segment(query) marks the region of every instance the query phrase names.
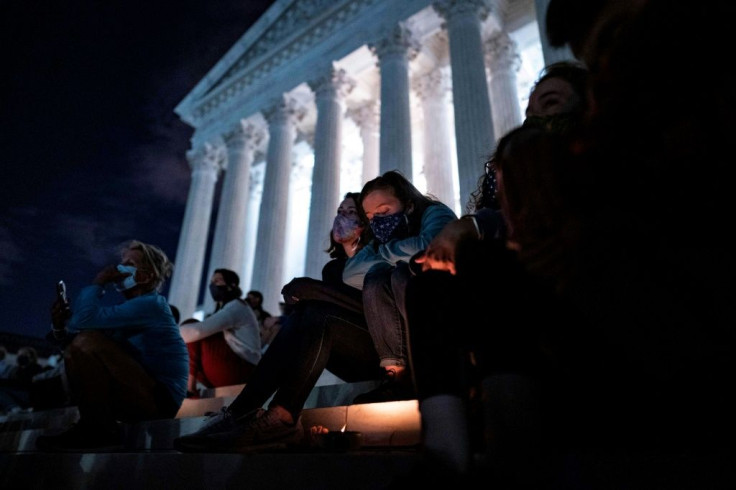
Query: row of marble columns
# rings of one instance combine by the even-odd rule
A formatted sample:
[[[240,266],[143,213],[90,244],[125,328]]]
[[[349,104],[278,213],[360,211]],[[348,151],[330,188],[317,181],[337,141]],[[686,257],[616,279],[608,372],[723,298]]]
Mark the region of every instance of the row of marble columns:
[[[277,312],[284,273],[289,180],[297,120],[303,110],[288,95],[270,103],[268,108],[261,111],[267,123],[266,129],[245,121],[223,136],[226,148],[226,170],[209,264],[209,274],[222,266],[242,273],[245,267],[244,242],[248,202],[249,176],[255,148],[264,137],[268,137],[265,173],[258,222],[256,246],[250,287],[263,291],[266,309]],[[484,3],[477,0],[440,0],[433,6],[445,20],[449,44],[457,167],[462,205],[476,186],[483,163],[492,150],[497,136],[522,122],[516,86],[516,75],[520,61],[514,42],[503,32],[484,42],[482,38],[481,20],[486,13]],[[361,117],[359,124],[364,145],[363,182],[388,170],[397,169],[409,177],[413,176],[410,98],[410,88],[420,96],[424,118],[424,167],[428,191],[451,205],[455,202],[451,162],[452,144],[444,94],[448,86],[446,72],[440,68],[410,82],[409,63],[418,47],[406,27],[400,23],[384,38],[368,46],[377,57],[381,77],[380,112],[374,103],[350,112],[353,117]],[[325,77],[307,82],[315,95],[317,119],[314,135],[314,158],[305,270],[305,276],[319,278],[323,264],[328,260],[324,250],[335,209],[340,201],[341,126],[345,112],[344,100],[354,83],[331,63],[324,69]],[[188,154],[192,168],[192,181],[176,257],[176,266],[169,295],[169,302],[178,307],[183,319],[192,316],[196,310],[218,168],[218,148],[207,143],[201,148]],[[212,301],[206,297],[204,311],[211,311]],[[377,111],[380,115],[380,126],[374,122]]]

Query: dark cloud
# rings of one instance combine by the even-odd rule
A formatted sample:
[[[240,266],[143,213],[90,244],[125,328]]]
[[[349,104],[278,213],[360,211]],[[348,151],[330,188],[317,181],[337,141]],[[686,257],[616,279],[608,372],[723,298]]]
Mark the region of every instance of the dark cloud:
[[[92,279],[101,265],[113,260],[117,244],[132,238],[157,244],[174,260],[190,179],[186,153],[193,130],[177,118],[174,108],[273,1],[218,0],[206,1],[81,0],[69,2],[5,2],[0,20],[0,43],[3,47],[4,76],[0,78],[0,144],[3,149],[3,174],[0,180],[0,309],[4,314],[0,330],[43,337],[48,327],[48,311],[58,279],[66,280],[71,295]]]

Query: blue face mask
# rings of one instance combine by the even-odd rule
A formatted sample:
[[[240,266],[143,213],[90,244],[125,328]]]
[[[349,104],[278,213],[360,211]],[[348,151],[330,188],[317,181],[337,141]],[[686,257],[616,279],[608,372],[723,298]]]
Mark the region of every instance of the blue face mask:
[[[137,270],[135,266],[118,265],[117,270],[122,273],[130,273],[130,275],[126,277],[120,282],[115,285],[116,290],[120,292],[131,289],[137,285],[135,278],[136,272]]]
[[[400,237],[408,231],[408,218],[404,212],[399,212],[394,214],[382,216],[374,216],[370,221],[371,228],[376,239],[381,243],[385,243],[395,237]]]

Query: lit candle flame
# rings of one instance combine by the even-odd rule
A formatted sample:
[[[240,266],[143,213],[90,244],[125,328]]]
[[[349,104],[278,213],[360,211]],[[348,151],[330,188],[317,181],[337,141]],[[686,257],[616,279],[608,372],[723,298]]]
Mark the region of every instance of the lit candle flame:
[[[346,426],[348,424],[346,424],[341,428],[341,432],[345,432]]]

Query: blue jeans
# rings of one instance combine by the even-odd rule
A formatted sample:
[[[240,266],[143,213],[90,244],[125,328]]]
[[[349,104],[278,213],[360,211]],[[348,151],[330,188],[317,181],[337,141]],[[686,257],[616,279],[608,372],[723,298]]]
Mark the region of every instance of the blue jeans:
[[[362,314],[328,302],[309,300],[296,303],[294,311],[288,318],[254,370],[249,381],[229,407],[236,417],[262,406],[274,394],[271,406],[278,405],[288,410],[296,419],[325,367],[342,380],[350,382],[379,379],[378,358]]]
[[[409,366],[409,349],[405,302],[405,293],[407,284],[411,275],[408,264],[399,261],[396,266],[388,268],[384,267],[371,270],[364,279],[363,296],[364,311],[369,331],[380,359],[380,366]]]

